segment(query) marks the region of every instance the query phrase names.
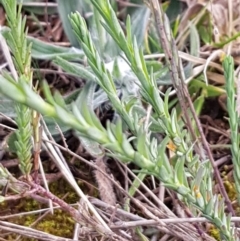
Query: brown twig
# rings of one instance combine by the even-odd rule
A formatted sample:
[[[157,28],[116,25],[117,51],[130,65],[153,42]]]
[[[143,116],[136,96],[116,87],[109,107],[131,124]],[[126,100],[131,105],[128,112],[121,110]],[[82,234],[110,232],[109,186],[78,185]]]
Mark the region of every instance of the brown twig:
[[[71,214],[71,215],[77,222],[82,223],[83,219],[82,221],[80,214],[76,209],[72,207],[61,199],[51,193],[47,191],[41,186],[33,182],[31,182],[29,183],[36,192],[45,197],[51,200],[55,203],[59,205],[63,210]]]

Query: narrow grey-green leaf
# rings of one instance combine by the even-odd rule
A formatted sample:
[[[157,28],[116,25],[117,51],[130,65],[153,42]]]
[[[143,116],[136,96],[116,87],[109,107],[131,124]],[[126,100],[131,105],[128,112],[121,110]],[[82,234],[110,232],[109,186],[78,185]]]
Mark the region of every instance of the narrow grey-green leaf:
[[[96,117],[95,119],[94,116],[93,102],[96,85],[95,83],[91,83],[89,82],[84,86],[77,99],[75,103],[78,108],[79,108],[80,112],[85,112],[85,115],[83,115],[85,119],[89,124],[89,118],[91,121],[91,123],[94,127],[94,125],[99,129],[100,126],[103,131],[103,128],[99,122],[99,120],[96,121]],[[78,137],[85,148],[90,154],[96,157],[104,154],[103,153],[103,152],[99,146],[100,145],[96,142],[80,135],[76,131],[77,137]],[[86,111],[88,113],[88,117],[86,120]]]
[[[86,67],[80,64],[75,63],[71,62],[68,61],[58,56],[54,60],[53,62],[57,64],[59,66],[66,72],[72,75],[78,76],[79,77],[87,81],[96,81],[96,76]]]
[[[200,49],[200,40],[198,32],[195,25],[190,22],[190,54],[194,56],[199,57]]]
[[[148,8],[145,4],[135,10],[131,16],[131,20],[132,25],[131,30],[132,28],[132,36],[135,36],[138,44],[138,46],[142,46],[146,32],[147,30],[146,31],[149,21],[149,17],[151,12],[150,8]]]
[[[15,106],[15,102],[13,100],[9,99],[1,94],[0,95],[0,113],[2,113],[7,116],[11,118],[15,117],[16,115],[14,107]]]
[[[63,25],[64,31],[72,45],[72,46],[77,47],[79,47],[79,44],[76,36],[73,31],[71,27],[71,24],[68,18],[68,16],[71,12],[80,11],[82,10],[80,4],[84,2],[83,1],[75,0],[68,1],[64,0],[57,0],[58,5],[58,9],[59,15]]]
[[[79,49],[75,48],[71,47],[73,48],[62,47],[47,43],[37,39],[37,38],[28,37],[28,42],[31,43],[32,43],[32,50],[31,54],[33,58],[47,60],[51,60],[57,57],[61,57],[65,59],[70,60],[82,59],[84,55],[83,51]]]

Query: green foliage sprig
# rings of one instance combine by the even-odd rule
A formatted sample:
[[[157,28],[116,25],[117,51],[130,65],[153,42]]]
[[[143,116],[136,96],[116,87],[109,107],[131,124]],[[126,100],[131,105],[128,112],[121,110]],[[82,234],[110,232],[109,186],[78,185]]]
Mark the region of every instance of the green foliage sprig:
[[[9,75],[5,75],[9,80],[23,82],[27,83],[30,87],[32,84],[31,55],[31,44],[27,44],[27,29],[25,32],[26,22],[26,17],[22,18],[21,13],[21,6],[17,7],[17,1],[13,0],[6,0],[2,1],[7,14],[7,19],[10,29],[10,30],[4,32],[4,36],[11,51],[13,55],[13,62],[16,69],[18,73],[18,79],[14,79]],[[18,130],[16,132],[17,140],[15,144],[19,161],[19,166],[23,174],[27,176],[30,174],[32,166],[31,160],[32,158],[32,143],[31,139],[32,135],[31,116],[31,110],[27,107],[21,104],[16,103],[15,108],[17,117],[16,118],[16,122],[18,126]]]
[[[78,39],[82,43],[82,47],[88,59],[89,64],[93,70],[97,77],[96,80],[97,82],[107,94],[109,99],[115,108],[122,117],[132,131],[134,131],[133,118],[127,113],[126,108],[121,102],[118,97],[115,85],[113,79],[108,70],[107,70],[96,49],[91,38],[85,22],[78,14],[71,14],[70,19],[74,31]]]

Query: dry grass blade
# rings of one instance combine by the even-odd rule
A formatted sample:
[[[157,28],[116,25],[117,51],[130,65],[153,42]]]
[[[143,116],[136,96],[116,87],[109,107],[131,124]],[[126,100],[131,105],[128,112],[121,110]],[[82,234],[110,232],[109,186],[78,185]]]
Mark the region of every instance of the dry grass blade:
[[[1,221],[0,222],[0,229],[6,231],[13,233],[19,234],[25,237],[34,238],[38,240],[51,241],[72,241],[72,239],[64,238],[56,236],[40,231],[28,227],[15,224],[9,222]]]

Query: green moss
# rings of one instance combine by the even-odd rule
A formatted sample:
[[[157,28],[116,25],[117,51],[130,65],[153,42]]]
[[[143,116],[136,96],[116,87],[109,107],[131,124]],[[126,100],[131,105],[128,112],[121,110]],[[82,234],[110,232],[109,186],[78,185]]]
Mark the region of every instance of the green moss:
[[[237,193],[235,185],[236,184],[227,180],[225,182],[224,180],[224,185],[228,194],[229,197],[231,201],[233,201],[237,199]]]
[[[220,233],[218,229],[213,226],[211,226],[208,232],[210,236],[211,236],[216,239],[216,240],[221,241]]]
[[[60,210],[55,210],[53,215],[49,214],[35,226],[36,229],[49,233],[62,237],[71,238],[72,236],[74,226],[74,222],[67,213],[63,212]]]
[[[31,227],[57,236],[68,238],[72,238],[73,233],[74,229],[74,221],[69,214],[64,211],[60,209],[55,209],[53,214],[47,214],[44,218],[37,222],[35,221],[42,215],[40,214],[24,215],[6,220],[8,221],[17,224],[30,227],[28,226],[34,225]],[[11,211],[6,214],[10,214],[33,211],[48,207],[46,204],[42,204],[31,198],[23,198],[16,201],[12,201],[0,203],[0,213],[7,210]],[[75,203],[79,200],[78,196],[64,179],[61,179],[55,182],[54,182],[49,185],[50,191],[60,198],[64,198],[64,201],[68,203]],[[16,239],[18,235],[14,234],[10,234],[4,238],[7,240],[12,240]],[[20,240],[27,241],[35,241],[35,239],[24,237]]]
[[[61,179],[56,182],[51,183],[49,186],[50,191],[56,195],[58,197],[62,199],[63,197],[64,199],[64,201],[68,203],[74,203],[78,201],[79,199],[78,195],[75,192],[72,188],[64,179]]]

